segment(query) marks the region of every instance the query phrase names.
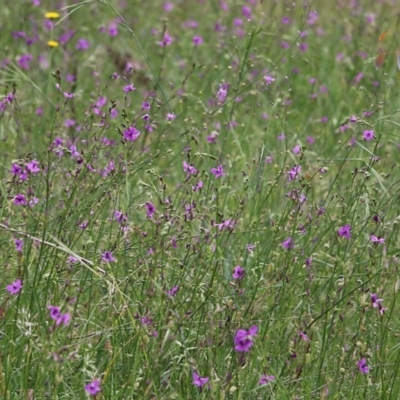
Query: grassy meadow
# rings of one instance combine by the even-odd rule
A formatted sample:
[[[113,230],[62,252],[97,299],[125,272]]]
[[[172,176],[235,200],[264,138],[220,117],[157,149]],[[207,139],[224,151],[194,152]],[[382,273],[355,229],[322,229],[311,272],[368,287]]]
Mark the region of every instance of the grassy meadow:
[[[111,0],[7,0],[2,6],[0,28],[0,399],[243,399],[400,399],[400,329],[398,292],[400,288],[400,86],[398,46],[400,7],[395,0],[355,0],[288,2],[281,0],[173,0],[169,1]]]

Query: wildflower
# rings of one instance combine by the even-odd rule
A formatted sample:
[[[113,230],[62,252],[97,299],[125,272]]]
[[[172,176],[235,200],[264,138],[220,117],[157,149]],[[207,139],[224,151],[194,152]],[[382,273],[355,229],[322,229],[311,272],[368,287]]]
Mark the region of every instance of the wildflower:
[[[53,40],[49,40],[47,43],[49,47],[56,47],[60,44],[58,42]]]
[[[357,365],[360,373],[363,374],[367,374],[369,372],[369,368],[367,364],[367,362],[365,358],[361,358],[358,362]]]
[[[218,136],[218,132],[216,131],[212,131],[206,138],[207,142],[211,144],[216,143],[216,140]]]
[[[145,204],[147,217],[149,218],[153,218],[152,217],[156,211],[156,209],[154,205],[152,203],[148,202],[146,203]]]
[[[304,42],[300,44],[299,47],[300,51],[305,52],[308,50],[308,44],[305,42]]]
[[[66,44],[71,40],[75,33],[74,31],[68,31],[64,33],[59,37],[59,41],[61,45],[65,45]]]
[[[297,166],[295,166],[288,171],[288,180],[291,181],[292,181],[299,177],[300,175],[301,170],[301,166],[299,165]]]
[[[163,7],[164,11],[169,12],[171,12],[173,10],[174,6],[175,5],[171,2],[167,2],[163,4]]]
[[[14,198],[14,204],[17,205],[27,205],[26,197],[22,194],[17,194]]]
[[[77,226],[79,226],[79,228],[83,229],[83,230],[87,228],[89,222],[90,221],[86,220],[85,221],[81,223]]]
[[[255,247],[255,245],[253,244],[247,244],[246,246],[246,250],[250,253],[252,253],[254,251]]]
[[[67,258],[67,263],[70,264],[76,264],[78,261],[79,260],[75,257],[71,255]]]
[[[62,324],[66,326],[67,325],[68,325],[70,319],[70,315],[68,313],[62,314],[59,307],[50,305],[50,306],[46,307],[49,309],[49,314],[51,319],[55,320],[57,326],[61,325]]]
[[[114,211],[114,217],[117,222],[121,223],[126,222],[127,218],[126,214],[124,214],[120,211]]]
[[[382,315],[384,314],[387,309],[388,308],[384,308],[382,304],[383,300],[383,299],[378,298],[378,295],[374,293],[372,293],[371,296],[371,303],[373,307],[374,308],[378,308],[379,313]]]
[[[140,135],[140,131],[138,130],[134,127],[128,127],[123,133],[124,138],[128,141],[135,141]]]
[[[146,110],[150,110],[151,106],[149,102],[148,101],[144,101],[142,104],[142,108],[141,109],[142,111]]]
[[[219,103],[221,103],[225,102],[228,92],[228,85],[226,84],[220,84],[219,89],[217,93],[217,99]]]
[[[186,174],[187,174],[188,178],[189,176],[197,174],[198,171],[193,165],[189,164],[185,161],[183,161],[183,169]]]
[[[19,279],[18,279],[12,283],[11,284],[6,286],[6,290],[11,294],[13,295],[18,294],[21,290],[23,286],[22,281]]]
[[[374,130],[364,130],[363,132],[363,136],[366,141],[370,141],[374,139]]]
[[[39,163],[37,160],[32,160],[32,161],[26,164],[26,170],[32,174],[36,174],[36,173],[40,172],[40,168],[38,167]]]
[[[252,15],[251,10],[251,8],[247,6],[243,6],[242,9],[242,14],[245,18],[250,19],[251,19]]]
[[[235,337],[234,336],[235,350],[238,352],[248,352],[253,345],[254,343],[254,339],[258,332],[258,328],[255,324],[248,329],[249,330],[240,329],[237,331]]]
[[[379,238],[376,236],[372,234],[370,237],[370,240],[374,243],[383,243],[381,244],[385,243],[385,239],[383,238]]]
[[[135,88],[133,83],[128,85],[127,85],[123,87],[123,91],[126,93],[128,93],[136,90],[136,88]]]
[[[28,205],[29,203],[29,207],[33,207],[37,204],[39,203],[39,199],[37,197],[33,197],[33,199],[29,200]]]
[[[174,113],[167,113],[166,118],[167,121],[171,121],[175,120],[176,116]]]
[[[92,382],[86,385],[85,386],[85,390],[88,394],[93,395],[95,395],[101,391],[100,384],[100,380],[97,379]]]
[[[192,186],[192,190],[195,192],[200,190],[203,186],[203,183],[200,179],[199,182],[195,185]]]
[[[14,238],[15,250],[19,252],[21,252],[23,247],[24,241],[22,239]]]
[[[22,173],[23,171],[22,172],[22,167],[17,164],[12,164],[11,169],[11,173],[14,175],[18,175]]]
[[[80,38],[77,43],[76,45],[76,49],[79,50],[86,50],[90,48],[90,44],[86,39]]]
[[[337,232],[339,236],[340,237],[344,237],[348,239],[352,238],[351,237],[351,229],[350,225],[345,225],[341,227],[340,227]]]
[[[263,374],[263,376],[262,374],[259,380],[259,384],[261,385],[264,385],[274,381],[275,379],[276,378],[272,375],[267,375]]]
[[[299,335],[302,340],[307,342],[310,341],[310,340],[305,332],[300,331],[299,334]]]
[[[46,12],[45,14],[45,18],[50,19],[56,19],[60,17],[59,13],[55,12]]]
[[[270,75],[265,75],[267,76],[264,76],[265,83],[268,85],[269,85],[276,80]]]
[[[282,242],[281,246],[285,248],[287,250],[289,250],[293,248],[294,247],[294,243],[292,238],[290,237],[288,238],[283,242]]]
[[[200,36],[194,36],[192,40],[194,45],[197,46],[198,46],[204,43],[204,41],[202,37]]]
[[[117,260],[113,257],[113,253],[110,251],[104,251],[106,252],[102,253],[102,261],[105,262],[114,262]]]
[[[157,42],[161,47],[165,47],[171,45],[173,41],[172,37],[166,32],[165,31],[162,41],[158,42]]]
[[[300,154],[301,150],[301,147],[298,145],[296,145],[292,150],[293,153],[297,155]]]
[[[233,279],[240,280],[245,276],[245,271],[242,267],[238,266],[235,266],[232,276]]]
[[[117,36],[119,32],[118,31],[118,26],[116,22],[111,22],[109,26],[108,32],[111,37],[113,37]]]
[[[179,289],[179,286],[176,286],[172,288],[166,292],[167,296],[170,298],[174,297],[177,293]]]
[[[201,388],[209,382],[209,378],[207,377],[202,377],[197,374],[198,373],[193,372],[192,375],[193,381],[193,385],[194,385]]]
[[[24,54],[20,56],[19,56],[17,60],[18,65],[23,69],[28,70],[30,66],[29,63],[33,60],[33,56],[30,54]]]
[[[219,224],[214,224],[220,229],[218,230],[228,229],[232,230],[234,227],[236,223],[236,221],[231,219],[228,219]]]
[[[216,168],[211,168],[211,170],[210,172],[216,177],[214,178],[219,178],[225,175],[222,165],[220,165]]]

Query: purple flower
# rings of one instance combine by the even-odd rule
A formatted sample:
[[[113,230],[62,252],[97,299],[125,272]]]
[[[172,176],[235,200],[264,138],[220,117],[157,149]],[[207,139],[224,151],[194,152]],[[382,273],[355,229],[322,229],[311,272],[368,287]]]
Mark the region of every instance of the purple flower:
[[[264,385],[274,381],[275,379],[276,378],[272,375],[267,375],[263,374],[263,376],[262,374],[259,380],[259,384],[261,385]]]
[[[6,286],[6,290],[11,294],[13,295],[18,294],[21,290],[23,286],[22,281],[19,279],[18,279],[12,283],[11,284]]]
[[[384,308],[382,304],[383,299],[377,297],[379,296],[373,292],[371,295],[371,303],[373,307],[374,308],[378,308],[380,314],[383,315],[387,309],[388,308]]]
[[[198,46],[202,44],[203,44],[204,41],[202,37],[200,36],[194,36],[192,40],[193,40],[193,44],[196,46]]]
[[[128,93],[136,90],[136,88],[135,88],[133,83],[128,85],[127,85],[123,87],[123,91],[126,93]]]
[[[201,388],[209,382],[209,378],[207,377],[202,377],[200,376],[195,372],[192,373],[193,385],[194,385]]]
[[[214,178],[219,178],[226,175],[224,172],[222,165],[220,165],[216,168],[211,168],[211,173],[216,177]]]
[[[300,154],[301,150],[301,147],[298,145],[296,145],[292,150],[293,153],[297,155]]]
[[[367,362],[365,358],[361,358],[358,362],[357,365],[360,373],[363,374],[367,374],[369,372],[369,368],[367,364]]]
[[[140,135],[140,131],[138,130],[134,127],[128,127],[123,133],[124,138],[128,141],[135,141]]]
[[[197,174],[198,171],[193,165],[189,164],[185,161],[183,161],[183,169],[186,174],[187,174],[188,178],[189,176]]]
[[[247,6],[243,6],[242,9],[242,14],[245,18],[250,19],[251,19],[252,15],[251,10],[251,8]]]
[[[166,118],[167,121],[171,121],[175,120],[176,116],[174,113],[167,113]]]
[[[102,261],[105,262],[114,262],[117,260],[113,257],[113,253],[110,251],[104,251],[106,252],[102,253]]]
[[[236,223],[236,221],[231,219],[227,219],[221,223],[217,224],[214,225],[217,226],[219,230],[227,229],[228,230],[232,230],[234,227]]]
[[[166,32],[164,34],[163,40],[157,43],[162,47],[170,46],[172,44],[173,40],[171,36]]]
[[[23,54],[17,58],[17,62],[19,66],[23,69],[28,70],[30,65],[28,64],[32,61],[33,57],[31,54]]]
[[[253,345],[254,343],[254,339],[258,332],[258,328],[255,324],[248,329],[249,330],[240,329],[237,331],[235,337],[234,336],[235,350],[238,352],[248,352]]]
[[[374,130],[364,130],[363,132],[363,136],[366,141],[370,141],[374,139]]]
[[[217,93],[217,99],[219,103],[221,103],[225,102],[228,92],[228,85],[226,84],[220,84],[219,89]]]
[[[22,239],[14,238],[14,242],[16,251],[21,252],[23,247],[24,241]]]
[[[265,83],[268,85],[269,85],[276,80],[270,75],[265,75],[267,76],[264,76]]]
[[[89,221],[87,220],[84,221],[78,225],[81,229],[86,229],[88,225]]]
[[[317,11],[310,11],[307,18],[307,24],[312,25],[314,25],[318,19],[319,17]]]
[[[156,211],[156,209],[154,205],[152,203],[148,202],[146,203],[145,204],[146,209],[146,213],[148,217],[148,218],[152,218],[152,217]]]
[[[76,264],[78,261],[79,260],[75,257],[71,255],[67,258],[67,263],[70,264]]]
[[[11,169],[11,173],[14,175],[18,175],[22,173],[23,172],[22,167],[17,164],[12,164]]]
[[[292,238],[290,237],[285,240],[285,241],[281,243],[281,246],[285,248],[287,250],[289,250],[293,248],[294,247],[294,243]]]
[[[166,292],[168,297],[170,298],[174,297],[177,293],[179,289],[179,286],[176,286],[172,288]]]
[[[29,207],[33,207],[37,204],[39,203],[39,199],[37,197],[33,197],[33,199],[29,200]]]
[[[302,340],[307,342],[310,341],[310,340],[305,332],[300,331],[299,334],[299,335]]]
[[[301,166],[299,165],[297,166],[295,166],[288,171],[288,180],[291,181],[292,181],[299,177],[300,175],[301,170]]]
[[[93,395],[95,395],[101,391],[100,384],[100,380],[97,379],[92,382],[86,385],[85,386],[85,390],[88,394]]]
[[[26,164],[26,167],[27,171],[31,173],[31,174],[35,174],[39,172],[40,172],[39,163],[37,160],[32,160],[32,161]]]
[[[339,236],[340,237],[344,237],[348,239],[352,238],[351,237],[351,226],[349,225],[345,225],[341,227],[340,227],[337,232]]]
[[[127,217],[126,214],[125,214],[120,211],[115,210],[114,213],[114,218],[117,222],[122,223],[123,223],[127,221]]]
[[[17,194],[14,198],[14,204],[17,205],[27,205],[26,197],[22,194]]]
[[[111,37],[114,37],[118,35],[118,26],[116,22],[111,22],[109,26],[108,32]]]
[[[62,324],[66,326],[67,325],[68,325],[70,319],[70,315],[68,313],[62,314],[59,307],[50,305],[50,306],[46,307],[49,309],[49,314],[51,319],[55,320],[57,326],[61,325]]]
[[[79,50],[86,50],[90,48],[90,44],[86,39],[80,38],[77,43],[76,45],[76,49]]]
[[[245,271],[242,267],[238,266],[235,266],[232,276],[233,279],[240,280],[245,276]]]
[[[370,240],[374,243],[381,243],[381,244],[385,243],[385,239],[383,238],[379,238],[376,236],[372,234],[370,237]]]
[[[195,185],[192,186],[192,190],[195,191],[195,192],[200,190],[203,186],[203,183],[200,179],[199,182]]]

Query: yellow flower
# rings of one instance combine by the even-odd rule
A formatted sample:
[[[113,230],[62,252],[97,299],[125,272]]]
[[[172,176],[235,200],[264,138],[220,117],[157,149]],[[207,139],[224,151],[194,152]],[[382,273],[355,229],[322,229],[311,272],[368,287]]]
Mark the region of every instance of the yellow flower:
[[[51,47],[57,47],[59,44],[57,41],[51,40],[47,42],[48,46]]]
[[[60,14],[56,12],[46,12],[45,14],[45,18],[52,19],[56,19],[60,17]]]

